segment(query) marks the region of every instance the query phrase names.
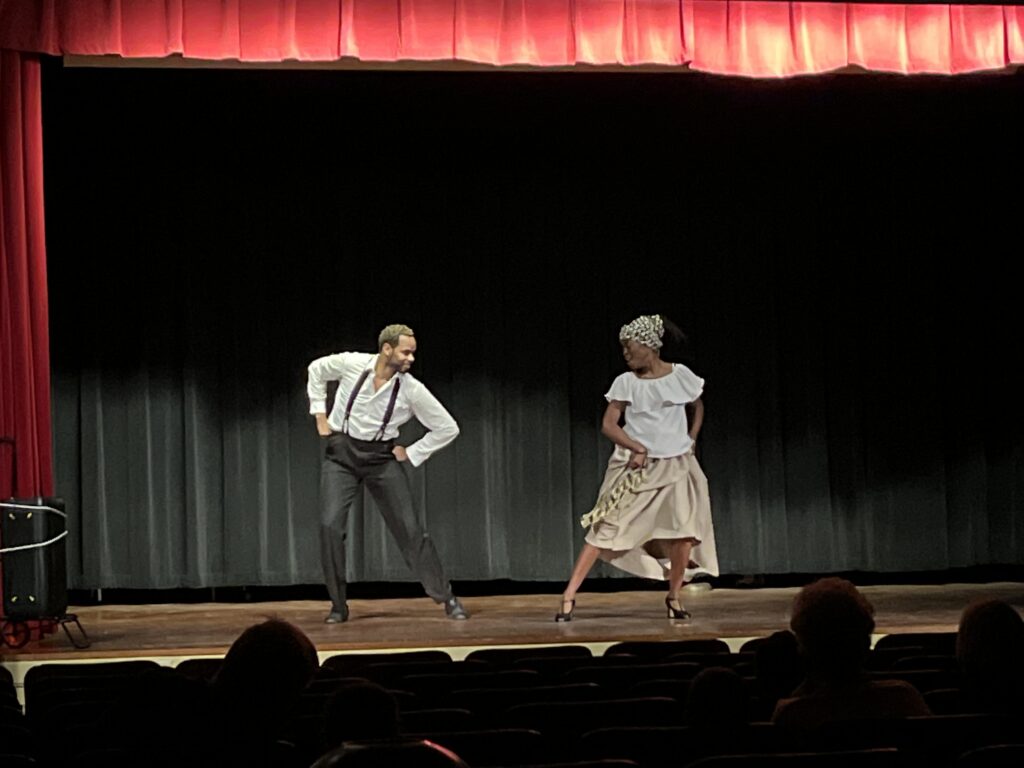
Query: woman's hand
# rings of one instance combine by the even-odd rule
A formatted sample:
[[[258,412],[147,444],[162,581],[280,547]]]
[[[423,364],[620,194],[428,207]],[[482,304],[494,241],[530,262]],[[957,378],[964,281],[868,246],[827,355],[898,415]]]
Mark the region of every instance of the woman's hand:
[[[637,469],[646,466],[647,458],[647,449],[642,447],[640,450],[631,450],[628,466],[631,469]]]

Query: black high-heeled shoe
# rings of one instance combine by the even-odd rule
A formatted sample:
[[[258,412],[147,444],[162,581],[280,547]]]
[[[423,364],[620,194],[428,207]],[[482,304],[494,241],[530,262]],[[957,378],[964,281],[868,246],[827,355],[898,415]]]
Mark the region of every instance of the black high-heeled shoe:
[[[667,617],[670,619],[687,619],[691,618],[690,612],[681,607],[674,607],[673,603],[679,604],[678,597],[665,597],[665,603],[667,610]]]
[[[567,612],[561,610],[555,614],[555,622],[567,622],[572,621],[576,601],[575,599],[567,600],[563,598],[559,609],[564,609],[566,603],[570,603],[570,610]]]

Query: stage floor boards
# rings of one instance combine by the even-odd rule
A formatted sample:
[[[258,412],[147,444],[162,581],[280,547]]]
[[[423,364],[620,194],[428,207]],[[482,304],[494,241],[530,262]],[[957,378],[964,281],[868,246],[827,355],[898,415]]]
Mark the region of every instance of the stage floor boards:
[[[324,625],[328,603],[311,601],[72,607],[93,642],[88,650],[76,650],[61,630],[18,650],[0,648],[3,664],[22,666],[45,662],[139,657],[165,659],[223,654],[243,629],[268,617],[278,617],[296,624],[311,638],[323,657],[339,652],[441,647],[460,659],[473,648],[533,644],[587,644],[597,653],[609,644],[626,640],[663,640],[693,638],[721,638],[738,642],[786,628],[795,588],[785,589],[723,589],[686,594],[683,601],[694,616],[690,621],[667,621],[661,592],[579,593],[575,621],[556,624],[552,619],[559,603],[556,594],[464,598],[472,619],[458,622],[445,618],[443,609],[427,599],[350,600],[351,621],[338,625]],[[918,631],[955,631],[964,605],[977,598],[1001,598],[1024,612],[1024,583],[874,586],[861,589],[876,608],[876,634]]]

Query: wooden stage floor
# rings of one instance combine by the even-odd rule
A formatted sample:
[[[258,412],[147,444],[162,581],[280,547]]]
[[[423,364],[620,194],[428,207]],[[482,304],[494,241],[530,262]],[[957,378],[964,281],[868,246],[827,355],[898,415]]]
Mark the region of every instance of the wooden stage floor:
[[[248,626],[271,616],[286,619],[304,630],[324,657],[338,653],[430,648],[445,649],[457,660],[475,648],[520,645],[584,644],[599,654],[610,644],[626,640],[662,640],[696,638],[723,638],[736,648],[744,640],[786,628],[795,589],[719,589],[685,594],[684,602],[694,615],[688,622],[666,620],[661,592],[579,593],[575,621],[556,624],[552,619],[559,602],[556,595],[473,597],[462,600],[472,615],[468,622],[447,620],[442,609],[427,598],[350,600],[351,620],[343,625],[324,625],[327,602],[309,601],[73,607],[92,642],[90,649],[76,650],[60,630],[17,650],[1,647],[3,665],[22,668],[45,662],[153,658],[172,664],[183,658],[224,654],[237,635]],[[986,584],[871,586],[861,588],[875,607],[877,635],[915,631],[955,631],[963,607],[972,600],[987,597],[1005,599],[1024,612],[1024,584],[1003,582]]]

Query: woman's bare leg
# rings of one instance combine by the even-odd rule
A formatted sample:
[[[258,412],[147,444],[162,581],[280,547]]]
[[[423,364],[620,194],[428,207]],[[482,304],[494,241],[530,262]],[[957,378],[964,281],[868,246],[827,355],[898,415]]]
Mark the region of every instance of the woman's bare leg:
[[[571,576],[563,595],[563,612],[572,608],[571,604],[579,588],[600,555],[601,549],[591,544],[585,542],[578,556]]]
[[[692,539],[678,539],[671,542],[669,551],[670,557],[669,588],[668,599],[678,601],[680,592],[685,576],[685,569],[689,565],[691,551],[694,543]],[[681,601],[677,607],[682,608]]]

